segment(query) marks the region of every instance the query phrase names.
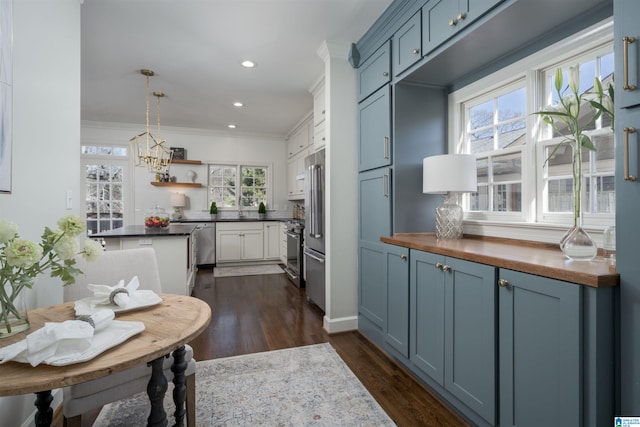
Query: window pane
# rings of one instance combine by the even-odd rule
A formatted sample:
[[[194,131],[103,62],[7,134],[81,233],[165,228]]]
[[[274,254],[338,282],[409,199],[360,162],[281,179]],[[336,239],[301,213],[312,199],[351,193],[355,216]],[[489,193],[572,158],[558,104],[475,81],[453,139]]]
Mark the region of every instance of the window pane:
[[[488,186],[484,185],[485,186],[479,186],[477,193],[471,193],[471,210],[476,211],[489,211],[489,206],[488,202],[489,198],[488,193]]]
[[[517,181],[521,181],[522,177],[521,172],[521,158],[520,153],[515,153],[507,155],[497,156],[492,159],[493,180],[494,182]]]
[[[548,201],[547,212],[573,212],[573,179],[571,178],[565,179],[549,180],[547,184],[548,192]]]
[[[488,159],[484,158],[486,159],[479,159],[476,161],[477,169],[477,181],[479,184],[482,183],[487,183],[488,181]]]
[[[498,114],[498,120],[500,122],[512,119],[526,116],[526,89],[522,87],[497,98]]]

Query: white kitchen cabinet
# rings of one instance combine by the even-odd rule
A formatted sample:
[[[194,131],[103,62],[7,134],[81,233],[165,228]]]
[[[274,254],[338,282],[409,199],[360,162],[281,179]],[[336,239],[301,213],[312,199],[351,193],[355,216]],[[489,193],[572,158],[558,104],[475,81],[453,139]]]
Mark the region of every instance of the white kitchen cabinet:
[[[272,259],[280,259],[280,248],[281,244],[280,231],[280,222],[264,222],[264,256],[265,260]]]
[[[280,259],[283,264],[287,265],[287,236],[286,234],[287,230],[287,226],[285,222],[280,222],[279,228],[280,248]]]
[[[279,260],[281,253],[281,241],[280,222],[276,221],[248,221],[246,222],[218,222],[216,230],[216,263],[255,261],[268,261]]]
[[[304,186],[305,166],[304,161],[309,153],[309,149],[305,149],[288,160],[287,180],[288,190],[288,198],[291,199],[296,200],[304,198]]]
[[[313,135],[313,143],[312,148],[313,152],[318,151],[326,145],[325,121],[326,117],[326,99],[325,82],[323,77],[311,90],[314,98],[313,121],[314,126]]]
[[[182,295],[190,295],[195,282],[195,260],[192,235],[173,235],[169,236],[140,236],[109,238],[105,238],[105,250],[119,250],[146,247],[152,247],[155,251],[159,269],[162,290],[166,293]],[[141,283],[141,288],[145,287],[145,283]]]
[[[310,115],[309,118],[302,122],[294,131],[290,136],[287,145],[287,154],[288,158],[292,157],[301,151],[309,147],[312,142],[312,132],[309,130],[313,128],[311,117]]]

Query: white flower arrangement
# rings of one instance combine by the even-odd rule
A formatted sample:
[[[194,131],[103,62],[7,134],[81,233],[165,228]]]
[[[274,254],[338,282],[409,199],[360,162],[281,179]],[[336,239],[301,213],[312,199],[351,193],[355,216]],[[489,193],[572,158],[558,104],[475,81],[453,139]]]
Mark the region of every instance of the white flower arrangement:
[[[75,267],[76,261],[75,257],[79,255],[89,261],[95,260],[103,250],[101,244],[88,238],[84,240],[81,246],[75,238],[85,232],[84,222],[78,217],[73,214],[59,219],[57,223],[59,229],[55,231],[46,226],[39,244],[19,237],[17,224],[5,219],[0,219],[0,327],[4,326],[10,328],[8,320],[8,314],[19,315],[18,310],[14,304],[16,298],[24,288],[32,288],[35,279],[38,275],[49,271],[51,277],[59,277],[65,285],[75,283],[75,276],[82,273],[79,269]]]

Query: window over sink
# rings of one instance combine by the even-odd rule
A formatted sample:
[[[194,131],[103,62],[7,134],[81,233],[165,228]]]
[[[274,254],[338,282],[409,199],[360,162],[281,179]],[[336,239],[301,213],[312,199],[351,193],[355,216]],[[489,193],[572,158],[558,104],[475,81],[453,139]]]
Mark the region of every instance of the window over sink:
[[[208,164],[208,204],[215,201],[219,209],[236,210],[257,210],[261,202],[269,206],[272,197],[271,190],[271,169],[269,165],[251,164]]]

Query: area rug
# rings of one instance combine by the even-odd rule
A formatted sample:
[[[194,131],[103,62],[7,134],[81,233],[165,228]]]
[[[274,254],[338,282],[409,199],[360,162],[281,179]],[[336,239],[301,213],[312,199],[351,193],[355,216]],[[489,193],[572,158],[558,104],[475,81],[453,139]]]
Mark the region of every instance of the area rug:
[[[252,275],[273,274],[284,273],[284,270],[279,265],[267,264],[265,265],[255,265],[239,266],[217,267],[214,268],[214,277],[224,277],[239,276]]]
[[[196,427],[225,426],[379,426],[396,426],[329,344],[325,343],[288,349],[197,362],[196,379]],[[150,408],[146,394],[142,393],[105,406],[96,420],[94,427],[122,427],[145,426]],[[171,385],[164,400],[170,426],[174,424]]]

